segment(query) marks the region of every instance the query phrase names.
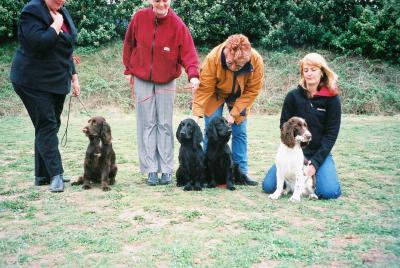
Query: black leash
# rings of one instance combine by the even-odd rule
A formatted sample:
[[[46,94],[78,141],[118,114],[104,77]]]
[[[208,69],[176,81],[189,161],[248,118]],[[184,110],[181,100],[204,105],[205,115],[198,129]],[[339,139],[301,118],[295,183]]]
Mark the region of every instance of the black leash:
[[[76,96],[81,104],[86,113],[89,117],[92,117],[88,111],[87,110],[85,106],[81,100],[80,96],[78,96],[80,95]]]
[[[70,110],[71,106],[72,95],[71,94],[69,101],[67,117],[67,121],[65,130],[61,140],[61,144],[64,148],[66,146],[67,140],[67,135],[69,123]],[[64,143],[64,139],[65,137],[65,141]]]
[[[72,99],[72,95],[70,95],[69,103],[68,108],[67,118],[66,127],[63,135],[61,140],[61,144],[64,148],[66,146],[67,142],[68,131],[69,121],[71,107]],[[74,96],[77,97],[83,108],[88,116],[91,117],[91,116],[87,110],[85,106],[81,100],[79,96]]]

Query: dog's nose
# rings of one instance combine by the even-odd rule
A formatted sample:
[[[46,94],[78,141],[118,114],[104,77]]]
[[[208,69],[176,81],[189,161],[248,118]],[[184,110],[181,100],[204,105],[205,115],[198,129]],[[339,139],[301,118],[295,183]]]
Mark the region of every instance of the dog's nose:
[[[312,136],[313,135],[309,132],[307,132],[304,134],[307,139],[310,140],[311,140]]]
[[[82,130],[82,132],[86,134],[88,131],[88,127],[84,127]]]

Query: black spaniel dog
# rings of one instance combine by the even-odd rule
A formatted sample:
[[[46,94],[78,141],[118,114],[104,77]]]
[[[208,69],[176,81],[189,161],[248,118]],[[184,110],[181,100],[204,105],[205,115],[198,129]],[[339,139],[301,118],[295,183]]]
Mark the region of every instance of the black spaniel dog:
[[[216,117],[210,121],[206,129],[206,134],[208,138],[208,142],[205,159],[206,177],[208,187],[213,188],[219,185],[226,184],[226,188],[229,190],[236,190],[234,184],[249,185],[257,185],[257,182],[252,180],[245,174],[241,171],[238,165],[233,163],[231,151],[228,142],[231,136],[231,128],[224,117]]]
[[[93,182],[97,183],[101,181],[101,187],[103,191],[108,191],[111,189],[109,185],[114,185],[117,171],[117,167],[115,162],[116,156],[112,147],[111,136],[111,129],[109,125],[103,117],[97,116],[89,119],[88,124],[82,130],[89,139],[89,144],[87,148],[84,163],[84,175],[79,177],[78,181],[72,183],[71,185],[83,185],[82,189],[91,189],[90,183]]]
[[[189,191],[193,190],[201,192],[204,181],[204,152],[201,145],[203,138],[201,130],[198,124],[192,119],[188,118],[181,121],[176,132],[176,137],[181,145],[179,151],[179,166],[176,172],[177,186],[180,187],[184,186],[184,191]]]

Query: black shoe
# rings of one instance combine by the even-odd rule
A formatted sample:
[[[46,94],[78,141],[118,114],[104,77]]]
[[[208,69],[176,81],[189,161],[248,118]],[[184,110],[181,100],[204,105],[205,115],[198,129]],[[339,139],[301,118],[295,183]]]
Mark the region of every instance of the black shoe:
[[[57,176],[53,176],[51,179],[50,191],[53,192],[63,192],[64,190],[64,183],[62,177],[62,175],[55,175]]]
[[[258,185],[258,182],[250,178],[248,175],[244,174],[244,178],[246,185],[254,186]]]
[[[162,173],[161,179],[160,180],[160,184],[163,185],[167,185],[171,183],[172,181],[172,175],[169,173]]]
[[[50,179],[46,177],[35,177],[35,180],[34,185],[37,186],[49,185],[50,183]]]
[[[151,186],[156,186],[158,183],[158,176],[156,172],[150,172],[149,174],[148,172],[148,177],[147,184]]]

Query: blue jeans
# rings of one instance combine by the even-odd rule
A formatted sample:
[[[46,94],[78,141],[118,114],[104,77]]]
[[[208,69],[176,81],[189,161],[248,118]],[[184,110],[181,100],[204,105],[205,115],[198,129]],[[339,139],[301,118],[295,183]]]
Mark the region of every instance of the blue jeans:
[[[318,169],[316,173],[316,187],[315,192],[317,196],[321,199],[334,199],[338,198],[341,194],[341,190],[339,178],[337,174],[335,163],[331,154],[329,154],[325,160]],[[262,184],[262,188],[264,192],[269,193],[273,193],[276,189],[276,168],[275,163],[268,171],[266,175]]]
[[[248,174],[248,168],[247,145],[247,119],[238,124],[234,123],[231,127],[232,127],[232,144],[231,144],[233,163],[238,164],[241,170],[244,174]],[[210,116],[205,116],[205,128],[207,129],[208,124],[213,118],[222,116],[223,112],[224,104],[223,104]],[[208,138],[204,130],[204,140],[203,144],[204,146],[204,150],[207,151]]]

